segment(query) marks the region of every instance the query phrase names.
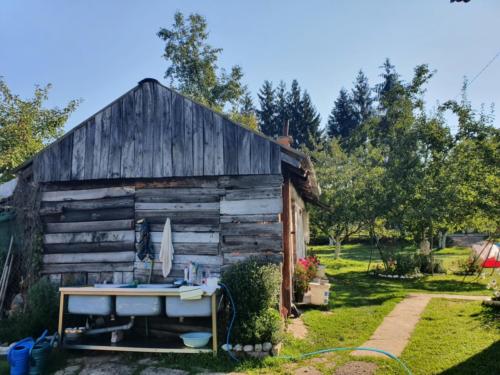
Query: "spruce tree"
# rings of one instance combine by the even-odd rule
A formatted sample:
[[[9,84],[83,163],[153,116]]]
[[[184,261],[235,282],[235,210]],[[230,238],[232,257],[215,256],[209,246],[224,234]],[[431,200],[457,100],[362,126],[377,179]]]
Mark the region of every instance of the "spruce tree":
[[[303,111],[302,104],[301,89],[299,85],[297,80],[293,80],[291,86],[290,92],[286,95],[287,101],[288,113],[289,129],[289,133],[293,139],[293,143],[294,147],[298,147],[303,144],[307,143],[308,135],[307,130],[303,121]]]
[[[354,104],[358,121],[361,124],[368,120],[373,114],[373,103],[374,99],[372,97],[371,89],[369,85],[368,79],[361,69],[357,75],[354,83],[354,87],[352,91],[352,100]]]
[[[286,89],[286,84],[281,80],[276,90],[276,108],[275,125],[276,132],[275,136],[279,136],[283,134],[284,125],[289,118],[289,114],[288,95]]]
[[[256,112],[258,117],[260,130],[267,136],[274,137],[278,135],[279,131],[276,127],[277,123],[276,119],[277,113],[276,99],[275,94],[275,90],[271,82],[266,80],[263,85],[259,91],[258,96],[260,107]]]
[[[320,116],[316,109],[313,105],[310,97],[307,91],[304,91],[302,98],[302,119],[303,127],[306,131],[307,139],[305,139],[304,143],[307,148],[311,150],[315,149],[317,145],[321,142],[322,132],[320,128],[321,120]]]
[[[328,136],[338,138],[341,142],[345,142],[350,135],[354,132],[359,123],[357,118],[357,114],[352,97],[349,94],[346,89],[341,89],[338,97],[335,101],[334,106],[328,119],[327,128]]]

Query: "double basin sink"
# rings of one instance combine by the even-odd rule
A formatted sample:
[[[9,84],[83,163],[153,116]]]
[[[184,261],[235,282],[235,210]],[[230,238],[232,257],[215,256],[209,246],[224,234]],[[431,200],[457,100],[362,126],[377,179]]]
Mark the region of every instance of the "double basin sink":
[[[68,312],[74,314],[105,316],[113,314],[120,316],[155,316],[162,315],[162,300],[164,301],[165,309],[165,314],[170,317],[205,317],[211,315],[211,299],[207,295],[198,300],[181,300],[179,296],[109,296],[108,295],[70,295],[68,298]],[[178,289],[172,284],[140,284],[136,286],[129,284],[96,284],[94,288],[126,288],[149,289],[153,288],[158,289]]]

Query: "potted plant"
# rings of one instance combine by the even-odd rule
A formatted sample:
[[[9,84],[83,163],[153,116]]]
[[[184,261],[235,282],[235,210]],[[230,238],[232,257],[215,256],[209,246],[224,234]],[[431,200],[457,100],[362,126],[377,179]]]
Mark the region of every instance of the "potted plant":
[[[294,294],[294,298],[296,302],[302,302],[304,295],[308,290],[309,278],[308,272],[305,266],[299,261],[295,266],[294,270],[293,281]]]

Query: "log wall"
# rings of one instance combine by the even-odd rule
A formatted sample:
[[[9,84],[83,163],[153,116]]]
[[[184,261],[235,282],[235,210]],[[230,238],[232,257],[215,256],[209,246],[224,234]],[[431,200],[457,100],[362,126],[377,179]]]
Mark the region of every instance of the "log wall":
[[[136,257],[135,246],[139,229],[136,221],[145,217],[150,224],[151,236],[156,257],[159,253],[163,227],[167,217],[171,219],[175,254],[170,279],[182,277],[184,268],[190,260],[197,263],[205,270],[218,274],[226,266],[249,256],[267,256],[270,261],[282,262],[282,225],[279,219],[282,211],[282,175],[262,175],[258,176],[232,176],[166,179],[113,182],[87,182],[66,184],[56,183],[44,184],[40,214],[43,223],[44,233],[43,273],[48,274],[54,282],[66,285],[80,285],[101,282],[130,282],[135,279],[144,282],[150,274],[151,263],[141,261]],[[153,267],[153,282],[165,281],[161,275],[161,264],[158,260]]]

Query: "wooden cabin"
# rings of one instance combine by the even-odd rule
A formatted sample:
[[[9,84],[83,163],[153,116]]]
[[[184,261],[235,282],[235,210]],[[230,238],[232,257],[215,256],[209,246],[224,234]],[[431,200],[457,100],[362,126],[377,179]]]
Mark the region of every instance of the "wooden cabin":
[[[226,266],[251,256],[265,256],[271,261],[281,263],[283,272],[282,303],[289,310],[292,299],[292,272],[295,259],[304,255],[308,234],[308,220],[304,202],[317,200],[319,192],[312,165],[308,157],[302,153],[244,127],[164,86],[154,79],[144,79],[135,87],[60,138],[18,169],[17,173],[34,182],[38,188],[40,198],[40,217],[43,224],[43,273],[60,285],[92,284],[106,281],[117,283],[148,279],[152,263],[138,261],[135,249],[138,219],[148,219],[155,253],[159,253],[162,229],[167,217],[171,219],[175,254],[170,278],[182,278],[184,268],[191,260],[212,273],[220,273]],[[152,273],[154,282],[164,282],[159,262],[154,262]]]

